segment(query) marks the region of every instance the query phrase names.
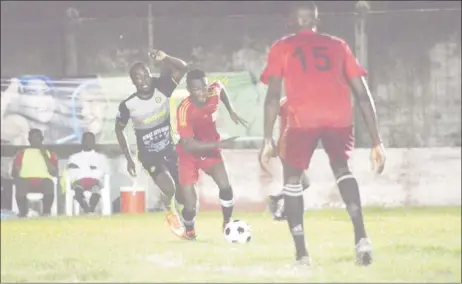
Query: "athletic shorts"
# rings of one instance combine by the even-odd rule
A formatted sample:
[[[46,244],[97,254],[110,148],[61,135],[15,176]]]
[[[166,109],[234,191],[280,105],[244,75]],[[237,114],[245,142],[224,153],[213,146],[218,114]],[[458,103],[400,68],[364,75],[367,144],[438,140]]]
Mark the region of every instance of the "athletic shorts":
[[[144,168],[151,176],[155,176],[161,172],[166,171],[170,173],[176,184],[178,184],[178,156],[174,147],[158,152],[154,152],[140,151],[138,154],[138,159]]]
[[[305,129],[287,128],[279,143],[280,156],[283,162],[297,169],[304,170],[309,167],[310,161],[319,141],[321,141],[324,149],[329,158],[331,163],[337,161],[344,161],[349,159],[354,148],[354,139],[353,126],[348,127],[338,128],[321,128]]]
[[[81,179],[74,181],[72,185],[72,189],[80,189],[84,191],[98,191],[101,189],[101,185],[99,180],[94,178],[81,178]]]
[[[199,176],[199,170],[206,170],[216,164],[223,162],[222,154],[219,152],[208,155],[200,156],[187,153],[181,153],[179,156],[179,178],[180,184],[185,185],[192,185],[197,183]]]

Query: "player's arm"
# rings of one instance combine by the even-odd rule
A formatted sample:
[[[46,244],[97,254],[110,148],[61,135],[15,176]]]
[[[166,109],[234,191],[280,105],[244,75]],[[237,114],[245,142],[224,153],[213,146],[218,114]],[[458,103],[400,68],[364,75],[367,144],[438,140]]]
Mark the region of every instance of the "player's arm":
[[[127,160],[132,161],[132,157],[129,149],[126,137],[124,130],[130,118],[130,114],[129,110],[126,105],[125,102],[121,102],[119,106],[119,108],[117,116],[115,122],[115,132],[118,143],[120,148]]]
[[[376,146],[382,143],[379,133],[376,111],[375,104],[365,77],[367,74],[366,70],[362,67],[352,53],[347,44],[344,45],[345,53],[344,72],[349,82],[361,113],[368,129],[373,145]]]
[[[205,152],[215,149],[222,146],[220,141],[212,142],[206,142],[195,140],[194,137],[193,125],[191,124],[189,108],[191,104],[185,103],[181,103],[177,110],[177,128],[180,138],[179,142],[184,150],[187,152],[199,154]]]
[[[169,78],[174,83],[175,87],[179,84],[181,80],[188,70],[188,64],[182,60],[178,58],[171,56],[160,50],[153,50],[149,54],[157,63],[161,63],[160,77],[164,77]]]
[[[52,152],[42,148],[40,151],[46,164],[47,169],[50,175],[55,176],[59,175],[58,174],[58,159],[56,155]]]
[[[24,151],[21,151],[17,153],[13,161],[13,165],[11,174],[14,179],[19,177],[19,174],[21,170],[23,157],[24,155]]]
[[[280,108],[280,104],[282,89],[283,74],[282,49],[281,43],[276,43],[271,48],[269,52],[266,67],[261,77],[261,82],[268,85],[267,93],[264,104],[264,138],[266,142],[272,141],[274,125],[278,116]]]
[[[221,82],[217,81],[218,82],[214,82],[211,86],[211,92],[216,92],[217,96],[219,93],[220,100],[225,106],[231,118],[236,124],[240,124],[244,126],[245,127],[247,127],[247,121],[238,115],[235,110],[229,98],[228,93],[224,86]]]

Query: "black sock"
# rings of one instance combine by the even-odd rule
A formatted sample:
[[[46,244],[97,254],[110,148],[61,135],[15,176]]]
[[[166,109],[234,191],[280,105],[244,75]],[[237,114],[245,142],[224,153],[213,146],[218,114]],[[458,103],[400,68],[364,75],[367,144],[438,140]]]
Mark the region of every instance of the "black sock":
[[[18,214],[19,217],[26,217],[29,211],[29,205],[27,197],[23,195],[19,195],[17,193],[15,198],[16,200],[19,213]]]
[[[363,218],[361,201],[360,196],[358,184],[355,178],[350,174],[348,174],[338,178],[337,183],[343,200],[346,206],[349,215],[354,227],[355,240],[355,244],[357,244],[361,238],[366,238],[367,236],[365,230]]]
[[[43,201],[43,215],[50,215],[51,213],[51,208],[53,204],[54,198],[54,194],[52,193],[45,193],[44,195],[43,193],[43,198],[42,203]]]
[[[101,197],[101,195],[97,193],[93,193],[90,198],[89,203],[89,210],[90,212],[94,212],[98,204]]]
[[[194,229],[195,225],[195,222],[196,210],[188,210],[185,208],[183,208],[182,212],[183,222],[187,230],[191,230]]]
[[[234,204],[233,193],[232,188],[229,188],[225,189],[220,189],[219,193],[219,197],[221,205],[224,223],[226,223],[230,221],[232,215]]]
[[[303,192],[301,184],[286,184],[284,187],[284,193],[285,213],[287,217],[288,224],[295,244],[296,252],[296,258],[298,259],[303,256],[307,256],[308,255],[305,243],[304,231],[303,218],[304,209],[303,204]]]

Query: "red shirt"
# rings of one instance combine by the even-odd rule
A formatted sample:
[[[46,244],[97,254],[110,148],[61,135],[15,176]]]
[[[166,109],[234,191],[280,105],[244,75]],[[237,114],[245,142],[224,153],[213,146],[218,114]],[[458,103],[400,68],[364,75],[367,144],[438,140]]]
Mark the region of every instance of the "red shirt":
[[[279,136],[281,137],[284,132],[287,125],[287,117],[288,113],[287,106],[287,99],[284,97],[280,102],[280,114],[279,112],[280,120],[280,132]]]
[[[177,110],[177,127],[180,139],[193,138],[198,141],[209,142],[221,140],[216,127],[216,118],[218,107],[220,93],[223,85],[217,81],[209,85],[208,88],[209,94],[205,105],[201,107],[196,106],[191,102],[190,97],[185,98],[180,104]],[[179,153],[184,152],[179,143],[177,147]],[[219,152],[219,149],[215,150]]]
[[[347,43],[342,39],[327,35],[305,30],[279,40],[270,48],[267,61],[267,65],[261,77],[261,81],[266,84],[271,76],[283,78],[285,91],[288,102],[288,122],[290,127],[299,128],[328,127],[340,127],[351,126],[353,117],[350,91],[349,80],[355,77],[366,76],[367,72],[359,63],[352,53]]]

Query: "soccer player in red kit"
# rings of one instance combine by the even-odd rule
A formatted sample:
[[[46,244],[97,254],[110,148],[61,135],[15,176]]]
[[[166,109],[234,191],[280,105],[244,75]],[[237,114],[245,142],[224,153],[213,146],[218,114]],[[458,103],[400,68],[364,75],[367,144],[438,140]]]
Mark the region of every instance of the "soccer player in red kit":
[[[182,211],[182,217],[185,228],[184,239],[191,240],[196,239],[195,228],[195,222],[197,198],[194,186],[198,180],[200,169],[208,174],[215,182],[219,189],[219,198],[221,203],[223,216],[223,228],[231,219],[234,203],[233,192],[221,153],[221,148],[232,148],[237,137],[221,140],[216,127],[216,118],[219,100],[223,102],[231,117],[234,122],[246,126],[246,121],[239,117],[234,110],[229,100],[227,93],[222,84],[218,81],[208,85],[206,76],[203,71],[196,69],[188,72],[186,76],[187,89],[190,95],[181,102],[177,110],[177,127],[180,139],[177,146],[180,183],[183,189],[183,198],[184,207]]]
[[[281,221],[286,219],[286,215],[284,212],[284,198],[283,190],[276,194],[269,194],[269,209],[273,217],[273,220],[277,221]],[[287,98],[283,97],[280,101],[279,124],[280,131],[279,132],[279,139],[275,151],[274,156],[279,156],[279,149],[281,145],[281,138],[285,131],[287,124],[287,117],[288,113],[287,106]],[[303,172],[301,180],[303,191],[309,187],[309,180],[306,172]],[[263,167],[265,165],[260,165]],[[268,172],[265,168],[264,170]]]
[[[298,32],[277,41],[270,49],[266,67],[260,80],[268,86],[264,110],[264,144],[260,155],[261,163],[265,164],[271,156],[273,146],[272,137],[273,127],[279,111],[279,102],[283,81],[287,98],[288,118],[288,125],[282,139],[280,154],[286,183],[284,187],[285,212],[287,216],[289,227],[295,243],[297,263],[310,264],[310,259],[305,243],[303,220],[303,205],[302,186],[300,180],[303,170],[308,168],[312,155],[320,139],[330,160],[330,164],[338,185],[341,195],[354,226],[357,265],[369,265],[372,261],[372,248],[364,227],[358,184],[349,167],[348,162],[354,143],[352,121],[353,115],[350,97],[350,86],[353,91],[372,139],[372,153],[371,158],[377,172],[382,173],[385,161],[385,153],[378,130],[374,104],[365,77],[367,73],[355,58],[346,42],[339,38],[315,32],[318,19],[317,7],[311,2],[297,2],[292,12],[293,18],[298,28]]]

